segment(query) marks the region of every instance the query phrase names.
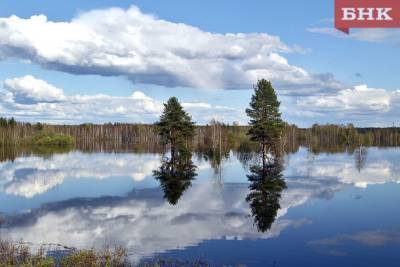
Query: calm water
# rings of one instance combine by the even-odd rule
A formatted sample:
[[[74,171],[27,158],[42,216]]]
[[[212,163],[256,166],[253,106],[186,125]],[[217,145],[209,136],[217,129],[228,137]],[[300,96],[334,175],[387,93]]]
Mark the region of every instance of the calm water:
[[[106,244],[117,244],[128,248],[132,262],[139,263],[157,257],[190,260],[203,259],[212,265],[283,266],[400,266],[400,149],[383,149],[373,148],[357,153],[312,154],[304,147],[297,152],[285,157],[283,176],[288,188],[283,191],[277,216],[270,229],[263,233],[259,231],[245,197],[249,194],[248,169],[238,155],[232,152],[219,166],[195,154],[193,161],[197,168],[197,177],[177,194],[177,205],[172,205],[164,199],[166,193],[160,186],[160,180],[154,179],[151,172],[160,166],[162,155],[147,153],[87,153],[76,151],[47,156],[27,155],[0,163],[0,213],[6,220],[1,229],[1,239],[32,241],[34,246],[44,243],[62,244],[79,248],[97,247]]]

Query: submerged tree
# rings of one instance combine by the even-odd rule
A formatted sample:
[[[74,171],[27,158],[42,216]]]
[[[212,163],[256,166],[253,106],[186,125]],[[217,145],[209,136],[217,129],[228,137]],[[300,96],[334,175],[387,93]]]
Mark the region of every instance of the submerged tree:
[[[160,181],[160,185],[164,193],[164,198],[167,199],[170,204],[175,205],[178,201],[182,195],[184,191],[188,189],[191,185],[193,179],[197,176],[196,172],[196,167],[193,163],[191,159],[192,155],[191,151],[181,147],[175,152],[177,153],[172,154],[170,159],[164,158],[161,165],[158,170],[154,170],[153,174],[156,179]]]
[[[250,185],[249,187],[250,191],[245,200],[249,202],[251,213],[254,219],[254,223],[260,232],[264,232],[270,229],[277,216],[277,213],[280,208],[280,200],[282,191],[286,188],[286,184],[282,176],[282,172],[283,168],[280,160],[277,159],[272,162],[269,162],[263,167],[255,165],[250,168],[251,174],[247,175]]]
[[[183,108],[176,97],[171,97],[168,102],[164,104],[164,110],[161,116],[159,121],[155,124],[156,128],[156,132],[160,135],[164,143],[171,145],[171,154],[173,155],[177,147],[182,145],[190,138],[194,136],[194,122],[192,122],[191,117],[188,113],[183,110]]]
[[[190,186],[192,181],[195,177],[197,175],[195,171],[196,167],[191,160],[192,154],[188,142],[194,135],[194,125],[189,114],[185,112],[176,97],[171,97],[165,105],[164,103],[164,111],[160,118],[160,121],[155,124],[157,133],[159,134],[165,144],[170,144],[171,150],[171,157],[163,159],[159,168],[159,169],[152,171],[155,178],[160,181],[160,185],[164,192],[164,196],[171,204],[175,205],[185,190]]]
[[[246,109],[246,113],[251,118],[249,123],[251,127],[248,133],[251,140],[260,143],[263,163],[264,167],[267,163],[267,156],[269,152],[274,153],[278,153],[278,149],[280,141],[285,124],[282,120],[280,110],[279,112],[280,103],[277,98],[275,91],[270,82],[264,79],[260,79],[254,89],[255,90],[250,103],[250,108]]]
[[[260,232],[264,232],[270,229],[276,218],[280,205],[281,192],[286,188],[286,184],[282,176],[283,169],[280,150],[280,143],[285,124],[281,118],[281,114],[279,110],[280,103],[270,81],[263,79],[258,81],[254,89],[255,91],[250,103],[250,108],[246,109],[246,113],[250,118],[250,128],[248,132],[251,141],[258,143],[261,147],[262,165],[254,165],[250,167],[250,173],[247,177],[250,183],[249,189],[250,191],[246,198],[249,203],[254,222],[257,226]],[[243,159],[247,160],[248,156]]]

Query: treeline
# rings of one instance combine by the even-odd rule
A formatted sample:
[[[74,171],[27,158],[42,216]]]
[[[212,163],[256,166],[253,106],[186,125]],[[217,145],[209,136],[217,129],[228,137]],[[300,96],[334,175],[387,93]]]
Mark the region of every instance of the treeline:
[[[296,136],[299,143],[303,144],[324,146],[328,147],[344,145],[349,146],[396,146],[400,145],[400,128],[395,127],[383,128],[356,128],[353,124],[343,125],[337,125],[331,124],[321,125],[315,124],[310,128],[298,128],[293,125],[291,130],[295,132],[291,134]]]
[[[0,118],[0,146],[15,145],[26,145],[49,146],[70,146],[75,143],[75,139],[71,135],[65,134],[59,131],[54,127],[50,127],[39,123],[32,125],[29,123],[18,123],[12,118],[10,119]]]
[[[55,133],[71,136],[75,139],[76,146],[89,148],[130,147],[136,145],[151,147],[157,147],[162,145],[161,139],[154,130],[154,125],[146,124],[137,124],[119,123],[68,125],[33,124],[17,122],[13,119],[0,118],[0,145],[19,145],[41,132]],[[314,124],[311,128],[300,128],[294,125],[286,125],[282,141],[282,145],[286,150],[295,151],[298,146],[319,147],[324,147],[367,146],[400,146],[400,128],[395,127],[385,128],[357,128],[352,125],[335,125],[331,124],[323,125]],[[213,120],[209,125],[195,126],[195,133],[192,143],[194,149],[207,151],[236,149],[240,147],[248,147],[255,146],[249,140],[247,134],[249,126],[228,125]]]
[[[15,119],[13,117],[9,119],[1,117],[0,118],[0,127],[12,127],[16,125],[17,123]]]

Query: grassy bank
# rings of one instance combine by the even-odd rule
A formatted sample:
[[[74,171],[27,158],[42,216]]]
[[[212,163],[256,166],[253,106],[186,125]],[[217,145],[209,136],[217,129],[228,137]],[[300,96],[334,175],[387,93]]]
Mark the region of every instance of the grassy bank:
[[[48,256],[43,248],[39,249],[36,253],[32,253],[27,245],[20,243],[15,244],[7,241],[0,241],[0,267],[7,267],[19,266],[30,267],[74,267],[78,266],[103,267],[103,266],[112,267],[129,266],[126,259],[127,255],[126,251],[119,247],[111,249],[96,250],[92,249],[88,250],[73,250],[63,257],[57,259],[56,257]]]
[[[69,250],[49,251],[47,254],[45,249],[41,248],[37,251],[33,253],[28,245],[21,243],[12,243],[8,241],[4,241],[0,240],[0,267],[55,267],[76,267],[80,266],[91,267],[125,267],[136,266],[129,262],[128,258],[128,254],[126,250],[120,247],[113,248],[111,249],[107,248],[99,250],[92,249],[84,250]],[[145,260],[137,265],[141,267],[171,267],[182,266],[205,267],[211,266],[206,260],[193,260],[189,261],[180,259],[157,258]],[[51,255],[59,255],[57,256],[48,256]],[[238,266],[242,265],[234,265]]]

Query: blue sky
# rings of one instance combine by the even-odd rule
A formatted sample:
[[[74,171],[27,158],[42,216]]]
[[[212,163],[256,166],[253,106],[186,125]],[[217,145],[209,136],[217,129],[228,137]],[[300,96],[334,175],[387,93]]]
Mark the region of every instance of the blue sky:
[[[0,2],[0,37],[0,80],[4,82],[0,90],[0,116],[14,116],[21,120],[32,121],[42,120],[55,123],[69,123],[115,121],[131,121],[152,122],[156,120],[162,102],[174,95],[180,99],[196,121],[203,124],[215,117],[228,123],[235,121],[246,123],[245,109],[251,96],[251,84],[264,77],[273,81],[282,103],[282,111],[285,119],[301,126],[308,126],[315,122],[352,123],[361,126],[391,126],[398,116],[399,84],[398,70],[400,34],[397,29],[381,29],[353,30],[349,37],[333,29],[333,1],[236,1],[30,1],[24,3],[6,0]],[[79,34],[80,29],[93,34],[93,41]],[[29,17],[42,14],[48,18],[33,20]],[[91,12],[99,9],[103,10],[100,16]],[[57,35],[67,28],[65,36]],[[122,8],[117,12],[113,12],[113,7]],[[136,41],[133,31],[139,33]],[[108,31],[116,35],[109,38]],[[139,92],[132,98],[133,91]]]

